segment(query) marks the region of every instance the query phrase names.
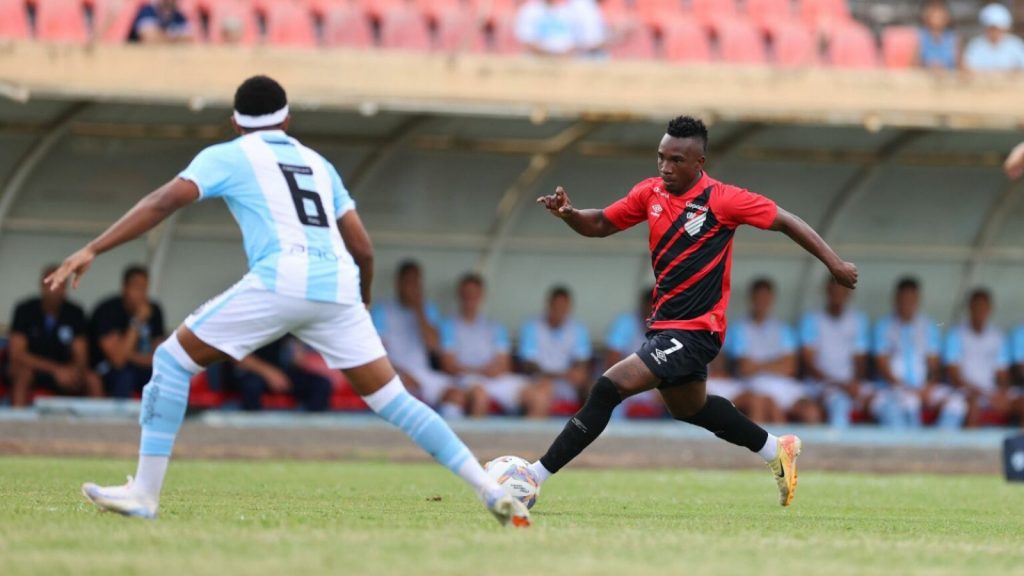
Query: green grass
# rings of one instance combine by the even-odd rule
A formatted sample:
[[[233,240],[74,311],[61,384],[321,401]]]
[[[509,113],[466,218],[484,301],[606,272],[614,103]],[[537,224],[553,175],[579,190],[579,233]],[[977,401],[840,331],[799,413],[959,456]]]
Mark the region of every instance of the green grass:
[[[134,468],[128,461],[68,459],[0,458],[0,574],[145,574],[192,575],[383,574],[615,574],[730,574],[767,576],[775,574],[1024,574],[1024,486],[1008,486],[996,477],[874,476],[803,471],[797,500],[789,510],[777,506],[774,484],[767,472],[623,471],[566,471],[546,485],[535,511],[535,527],[527,531],[500,530],[461,483],[436,466],[374,463],[241,462],[180,461],[172,464],[158,522],[134,521],[96,512],[77,492],[83,479],[115,484]]]

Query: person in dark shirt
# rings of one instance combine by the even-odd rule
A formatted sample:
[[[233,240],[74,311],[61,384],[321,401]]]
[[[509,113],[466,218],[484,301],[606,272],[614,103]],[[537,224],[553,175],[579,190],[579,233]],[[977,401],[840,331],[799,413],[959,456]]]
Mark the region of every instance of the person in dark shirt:
[[[88,368],[86,329],[86,318],[82,308],[65,300],[65,287],[50,291],[43,287],[40,296],[24,300],[15,307],[12,321],[9,345],[10,353],[10,376],[12,384],[12,405],[16,407],[28,406],[32,388],[43,388],[57,393],[82,394],[97,397],[103,393],[99,377]],[[46,278],[57,266],[48,266],[43,272],[42,278]]]
[[[287,393],[293,394],[300,405],[312,412],[328,410],[332,386],[329,379],[304,367],[301,360],[303,350],[300,343],[293,338],[285,336],[259,349],[238,363],[237,384],[241,398],[242,410],[257,411],[262,409],[262,396],[264,392]]]
[[[194,37],[189,21],[178,7],[177,0],[158,0],[140,6],[133,22],[128,41],[134,43],[169,43],[191,41]]]
[[[166,336],[162,311],[159,305],[149,299],[149,277],[147,269],[140,266],[129,266],[123,274],[122,293],[102,302],[93,313],[91,332],[94,362],[108,393],[115,398],[129,398],[147,383],[151,375],[153,352]]]

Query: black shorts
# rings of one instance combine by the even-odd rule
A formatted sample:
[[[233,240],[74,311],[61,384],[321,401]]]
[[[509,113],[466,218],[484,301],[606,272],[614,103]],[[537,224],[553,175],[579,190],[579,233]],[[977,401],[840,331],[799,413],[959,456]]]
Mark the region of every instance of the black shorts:
[[[707,331],[667,330],[650,330],[646,335],[646,341],[637,352],[638,356],[661,382],[659,389],[685,384],[694,381],[706,381],[708,374],[707,367],[718,354],[721,347],[720,334]]]

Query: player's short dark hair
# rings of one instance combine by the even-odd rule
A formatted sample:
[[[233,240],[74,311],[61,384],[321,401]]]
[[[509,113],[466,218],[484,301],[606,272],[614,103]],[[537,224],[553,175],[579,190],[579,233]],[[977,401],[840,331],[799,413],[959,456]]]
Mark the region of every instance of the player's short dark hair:
[[[902,278],[897,282],[896,289],[896,293],[907,291],[914,291],[916,292],[920,290],[920,282],[914,277],[907,276]]]
[[[677,138],[696,138],[702,142],[704,151],[706,152],[709,139],[707,128],[702,120],[689,116],[679,116],[669,121],[666,133],[670,136]]]
[[[257,75],[247,79],[237,88],[234,99],[234,109],[243,115],[258,116],[274,113],[287,105],[287,97],[284,88],[276,81],[266,75]]]
[[[571,291],[566,285],[556,285],[549,290],[548,297],[549,302],[554,300],[557,298],[563,297],[572,300],[572,295]]]
[[[767,290],[770,292],[775,292],[775,284],[769,277],[758,277],[751,282],[750,289],[750,294],[753,294],[762,290]]]
[[[461,287],[468,284],[475,284],[481,288],[485,288],[485,280],[481,274],[474,272],[468,272],[461,276],[458,282],[458,286]]]
[[[971,303],[975,302],[977,300],[984,300],[990,303],[992,302],[992,296],[991,292],[988,288],[984,287],[977,287],[971,291],[968,297],[968,302]]]
[[[400,278],[411,272],[421,273],[422,269],[420,265],[416,260],[411,259],[407,259],[400,262],[397,268],[396,276]]]
[[[134,277],[141,276],[147,279],[149,278],[149,272],[147,267],[139,264],[132,264],[125,268],[122,275],[122,286],[126,286]]]

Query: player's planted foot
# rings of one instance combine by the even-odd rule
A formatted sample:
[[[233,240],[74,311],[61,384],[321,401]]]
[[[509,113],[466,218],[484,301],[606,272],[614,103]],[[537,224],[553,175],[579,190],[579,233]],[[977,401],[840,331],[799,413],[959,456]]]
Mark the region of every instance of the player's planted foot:
[[[146,501],[132,489],[133,483],[133,477],[129,476],[126,485],[110,487],[102,487],[92,483],[86,483],[82,485],[82,494],[102,511],[114,512],[124,516],[148,519],[155,519],[157,515],[157,506]]]
[[[798,478],[796,461],[801,451],[801,441],[796,435],[788,435],[778,438],[777,443],[778,451],[776,457],[767,464],[775,477],[780,493],[780,504],[785,507],[790,505],[794,497],[797,485]]]
[[[530,514],[525,504],[520,501],[509,494],[503,493],[502,495],[485,503],[488,508],[502,526],[511,526],[517,528],[525,528],[531,526]]]

